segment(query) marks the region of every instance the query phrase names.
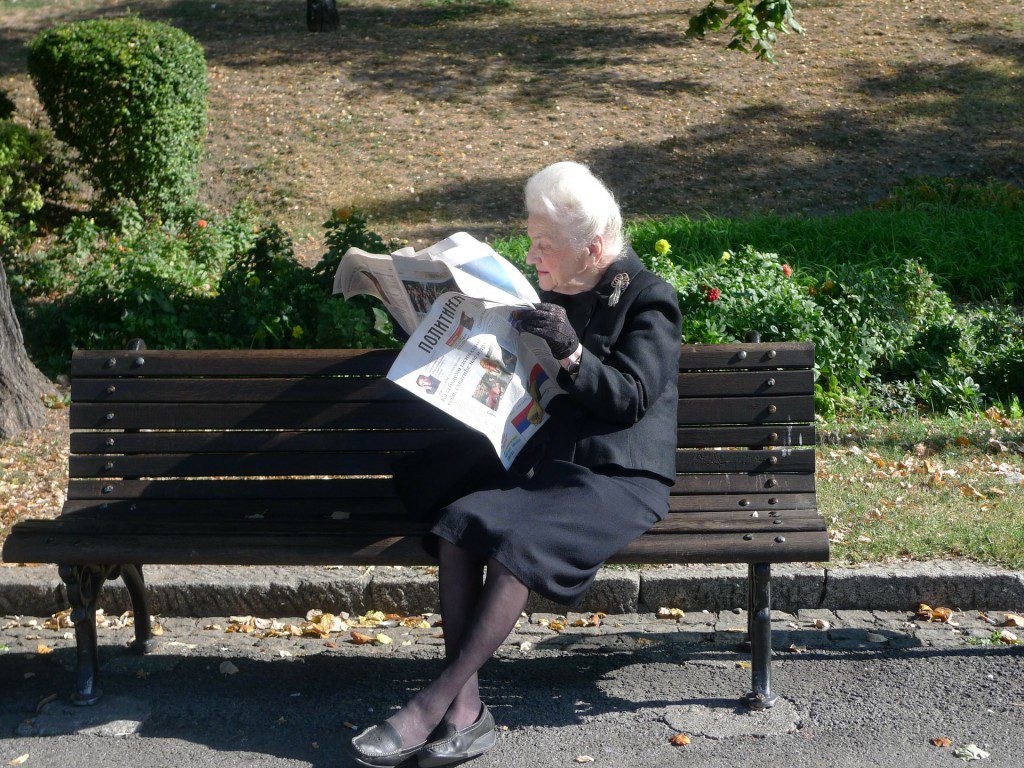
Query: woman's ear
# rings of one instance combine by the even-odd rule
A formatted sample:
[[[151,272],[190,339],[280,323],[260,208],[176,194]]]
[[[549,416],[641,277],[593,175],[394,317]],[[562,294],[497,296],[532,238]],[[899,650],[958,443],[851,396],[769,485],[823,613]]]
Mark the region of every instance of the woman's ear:
[[[601,267],[604,254],[604,243],[601,235],[595,235],[588,247],[590,264],[596,267]]]

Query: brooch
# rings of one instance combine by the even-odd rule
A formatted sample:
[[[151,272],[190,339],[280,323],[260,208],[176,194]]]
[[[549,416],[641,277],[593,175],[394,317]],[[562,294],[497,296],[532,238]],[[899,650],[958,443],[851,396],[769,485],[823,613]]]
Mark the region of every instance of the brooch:
[[[622,272],[614,276],[611,283],[613,290],[608,300],[608,307],[615,306],[618,302],[622,292],[628,286],[630,279],[628,273]]]

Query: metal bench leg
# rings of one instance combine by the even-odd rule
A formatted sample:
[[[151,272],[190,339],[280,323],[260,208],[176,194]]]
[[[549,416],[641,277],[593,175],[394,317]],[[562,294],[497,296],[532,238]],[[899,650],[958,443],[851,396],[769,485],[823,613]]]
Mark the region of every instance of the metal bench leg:
[[[60,565],[57,570],[65,586],[68,599],[72,609],[70,617],[74,624],[76,640],[76,691],[71,699],[73,704],[85,706],[95,704],[103,694],[98,684],[99,669],[96,624],[96,608],[98,596],[107,575],[107,568],[96,565]]]
[[[752,653],[752,648],[751,644],[752,638],[752,625],[754,613],[753,600],[754,564],[748,563],[747,615],[747,630],[745,639],[737,643],[735,650],[742,653]]]
[[[134,618],[135,638],[130,647],[135,653],[144,654],[151,650],[154,644],[151,628],[150,614],[142,569],[142,564],[121,564],[120,569],[120,574],[130,595]]]
[[[753,575],[748,584],[752,605],[750,624],[752,653],[752,691],[743,698],[745,702],[752,710],[762,710],[774,706],[778,697],[772,693],[770,683],[771,639],[770,592],[770,563],[756,563],[751,565]]]

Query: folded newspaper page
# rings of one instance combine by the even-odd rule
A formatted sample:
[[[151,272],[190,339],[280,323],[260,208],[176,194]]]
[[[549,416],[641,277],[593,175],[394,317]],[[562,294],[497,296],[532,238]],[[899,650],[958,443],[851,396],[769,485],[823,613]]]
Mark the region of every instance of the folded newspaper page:
[[[344,254],[335,276],[332,291],[334,295],[343,294],[346,299],[358,294],[368,294],[380,299],[407,334],[411,335],[440,294],[447,291],[457,291],[472,297],[499,303],[537,303],[539,299],[533,287],[513,265],[489,246],[465,232],[458,232],[421,251],[405,248],[390,254],[374,254],[352,247]]]
[[[535,289],[514,266],[485,243],[462,231],[418,252],[408,247],[387,255],[350,248],[340,262],[333,285],[333,295],[369,294],[378,298],[410,337],[389,371],[387,378],[488,437],[506,470],[531,437],[548,418],[545,407],[562,390],[555,382],[559,367],[546,342],[530,333],[520,333],[511,325],[511,311],[540,302]]]
[[[499,304],[453,292],[445,292],[439,296],[400,353],[388,373],[387,378],[487,436],[506,469],[548,417],[545,408],[551,399],[564,391],[555,383],[559,365],[552,356],[546,342],[532,334],[517,332],[511,323],[511,313],[518,305]]]

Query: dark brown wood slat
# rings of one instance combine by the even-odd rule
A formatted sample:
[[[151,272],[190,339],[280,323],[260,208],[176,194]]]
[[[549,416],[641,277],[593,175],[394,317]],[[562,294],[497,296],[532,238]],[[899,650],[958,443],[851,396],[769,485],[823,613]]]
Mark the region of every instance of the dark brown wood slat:
[[[670,497],[670,512],[691,514],[703,511],[732,510],[793,510],[816,509],[817,502],[815,493],[751,493],[745,494],[711,495],[674,495]],[[745,500],[748,504],[740,504]]]
[[[71,429],[278,429],[375,428],[453,428],[457,421],[424,401],[409,402],[327,403],[191,403],[186,408],[178,404],[113,404],[71,403],[69,422]],[[677,422],[681,425],[714,424],[772,424],[810,422],[814,419],[814,402],[811,396],[782,396],[774,397],[679,399]]]
[[[352,516],[406,515],[405,506],[396,498],[354,498],[324,499],[144,499],[116,500],[94,499],[71,499],[64,502],[60,515],[93,517],[114,516],[162,517],[169,519],[182,515],[199,515],[243,518],[250,515],[299,519],[327,517],[334,513],[346,513]],[[746,496],[671,496],[669,515],[695,516],[699,518],[748,517],[756,510],[762,515],[778,512],[793,515],[818,515],[814,494],[750,494]],[[740,505],[741,498],[748,499],[749,505]]]
[[[671,494],[740,494],[740,499],[751,498],[745,494],[764,493],[780,493],[788,492],[811,493],[815,492],[815,478],[813,474],[794,474],[767,473],[763,474],[717,474],[677,475],[676,481],[671,490]]]
[[[338,374],[357,375],[385,375],[399,350],[391,349],[352,350],[348,349],[300,349],[296,350],[146,350],[139,352],[120,350],[74,350],[72,358],[71,377],[208,376],[255,376],[268,375],[297,376]],[[814,347],[812,342],[776,342],[756,344],[745,343],[705,345],[681,344],[679,371],[714,369],[814,368]],[[135,363],[140,357],[142,365]]]
[[[734,344],[682,344],[679,367],[680,371],[711,369],[813,368],[814,360],[814,342],[775,342],[755,344],[738,343]]]
[[[18,524],[20,530],[41,530],[92,537],[112,535],[213,536],[263,535],[288,536],[297,534],[350,535],[376,534],[381,535],[423,535],[431,528],[431,522],[404,517],[309,520],[310,528],[297,528],[294,520],[199,518],[192,517],[175,519],[111,518],[94,519],[79,516],[58,518],[54,520],[29,520]],[[769,532],[780,534],[802,531],[826,530],[822,517],[794,517],[725,519],[718,517],[674,516],[654,524],[645,535],[684,533],[694,534],[739,532],[744,533]]]
[[[69,480],[68,499],[162,498],[166,499],[239,498],[249,499],[344,498],[388,498],[396,495],[390,478],[353,478],[310,479],[140,480]],[[678,475],[671,494],[737,494],[742,502],[744,494],[797,492],[813,494],[815,487],[813,474],[762,474]]]
[[[409,452],[380,453],[364,452],[317,452],[299,453],[258,451],[250,453],[106,455],[70,456],[69,475],[74,478],[97,477],[119,478],[158,477],[279,476],[391,474],[395,458]],[[683,473],[705,473],[773,471],[789,473],[814,471],[814,451],[810,449],[799,450],[783,449],[774,451],[748,450],[691,450],[677,451],[676,470]]]
[[[786,472],[814,473],[815,468],[814,449],[804,449],[798,450],[785,448],[780,450],[678,450],[676,457],[676,471],[682,473]]]
[[[228,453],[88,456],[70,456],[69,475],[75,478],[93,477],[126,478],[251,476],[366,475],[391,474],[394,457],[405,454],[341,452],[293,453],[256,452],[244,454]]]
[[[181,432],[163,431],[145,432],[83,431],[70,432],[70,449],[72,454],[121,453],[182,453],[272,451],[378,451],[415,450],[428,446],[447,434],[449,430],[333,430],[311,431],[225,431]],[[771,446],[810,447],[815,443],[814,425],[794,425],[743,427],[717,425],[703,428],[685,427],[676,431],[679,448],[742,447],[756,448]]]
[[[678,375],[678,391],[680,397],[715,397],[764,395],[762,396],[813,394],[813,370],[766,370],[764,371],[740,371],[684,372]]]
[[[126,403],[133,402],[327,402],[354,401],[416,401],[416,396],[384,377],[335,377],[220,378],[185,378],[147,377],[131,379],[127,378],[79,378],[71,380],[71,398],[76,402]]]
[[[360,451],[364,452],[410,450],[416,450],[429,446],[448,434],[449,430],[324,430],[320,431],[237,431],[173,432],[169,431],[135,432],[73,431],[70,435],[70,449],[72,454],[92,454],[189,453],[273,451],[277,452],[342,451]]]
[[[150,402],[282,402],[415,401],[416,396],[383,377],[334,377],[218,378],[154,377],[126,378],[76,378],[71,380],[71,397],[74,402],[127,403]],[[678,375],[679,397],[775,396],[813,393],[813,372],[809,370],[690,372]]]
[[[303,349],[269,350],[166,350],[147,349],[140,352],[120,350],[75,350],[72,355],[71,377],[208,376],[255,376],[362,375],[381,376],[386,374],[398,353],[398,349]],[[141,357],[144,362],[139,366],[135,361]],[[112,358],[115,365],[108,365]]]
[[[436,560],[425,551],[422,536],[340,536],[322,535],[241,536],[119,535],[93,537],[44,531],[13,530],[2,547],[5,562],[35,562],[79,564],[102,562],[143,562],[149,564],[204,564],[269,565],[364,564],[399,565],[436,564]],[[748,541],[741,532],[722,534],[664,534],[640,536],[609,559],[611,563],[762,562],[819,562],[829,560],[828,534],[824,531],[782,533],[754,533]]]
[[[815,425],[798,425],[788,424],[776,426],[747,426],[713,425],[702,427],[682,427],[677,430],[677,446],[681,448],[738,447],[758,448],[771,446],[808,447],[815,444]]]
[[[334,404],[293,403],[191,404],[186,407],[176,404],[102,404],[71,403],[69,422],[71,428],[108,429],[254,429],[392,428],[453,428],[457,422],[451,417],[426,402],[419,401],[404,403],[356,403]]]
[[[724,424],[774,424],[809,423],[814,421],[814,401],[812,396],[792,395],[773,397],[713,398],[683,398],[679,399],[677,423],[682,426]]]
[[[146,498],[155,499],[254,499],[259,500],[280,498],[297,499],[319,498],[324,499],[351,498],[395,498],[395,490],[390,478],[353,478],[349,479],[292,479],[186,480],[70,480],[68,487],[68,499],[97,499],[104,500]],[[111,489],[106,493],[102,492],[105,487]]]
[[[171,519],[177,516],[199,515],[243,518],[250,515],[274,516],[285,518],[312,518],[329,516],[333,513],[345,513],[370,517],[377,515],[403,516],[407,514],[404,506],[396,497],[388,498],[330,498],[270,499],[266,498],[248,499],[161,499],[145,498],[112,500],[100,499],[70,499],[64,502],[60,515],[95,517],[111,516],[160,517]]]

